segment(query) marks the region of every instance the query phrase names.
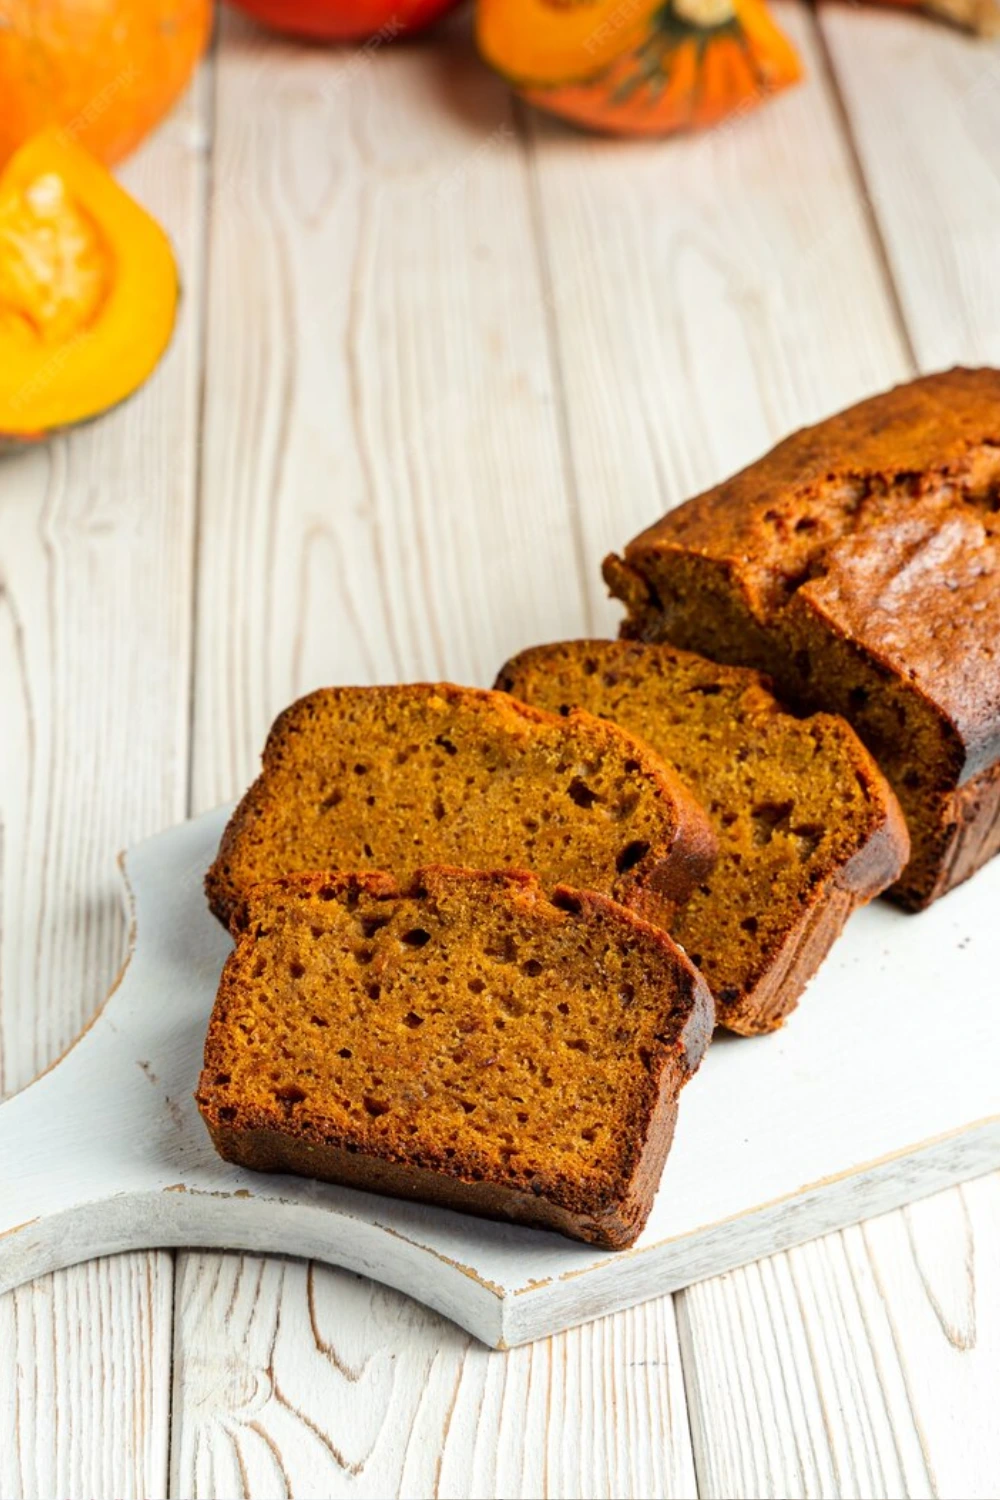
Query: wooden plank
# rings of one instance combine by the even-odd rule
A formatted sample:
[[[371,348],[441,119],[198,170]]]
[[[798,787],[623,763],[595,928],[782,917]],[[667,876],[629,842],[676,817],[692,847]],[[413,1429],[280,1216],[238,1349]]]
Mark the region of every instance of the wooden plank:
[[[152,1496],[165,1494],[169,1414],[173,1271],[172,1254],[160,1251],[104,1258],[39,1280],[0,1300],[0,1341],[4,1370],[0,1392],[0,1492],[6,1497]]]
[[[995,1493],[998,1458],[994,1399],[997,1339],[1000,1335],[1000,1176],[995,1175],[684,1292],[677,1299],[689,1403],[702,1497],[753,1496],[989,1496]]]
[[[219,68],[208,328],[204,508],[202,525],[194,775],[196,810],[233,796],[254,772],[267,725],[288,700],[318,683],[448,677],[489,682],[510,648],[580,625],[582,604],[554,404],[555,398],[523,160],[505,88],[480,70],[465,31],[445,32],[434,49],[398,48],[351,55],[284,45],[234,21],[225,27]]]
[[[588,1496],[693,1496],[695,1491],[673,1311],[670,1297],[505,1354],[488,1351],[443,1319],[390,1290],[340,1270],[245,1256],[185,1256],[178,1286],[178,1347],[173,1402],[187,1413],[175,1449],[170,1493],[195,1497],[284,1495],[338,1497]]]
[[[860,1238],[885,1310],[935,1494],[988,1498],[996,1492],[1000,1463],[1000,1434],[996,1418],[996,1377],[1000,1329],[1000,1176],[995,1174],[864,1227]],[[853,1241],[856,1280],[860,1281],[865,1270],[858,1241]]]
[[[886,1337],[881,1325],[873,1338],[872,1317],[878,1301],[870,1286],[856,1287],[848,1244],[854,1229],[691,1289],[679,1299],[688,1394],[696,1444],[700,1495],[928,1495],[929,1479],[898,1367],[884,1368]]]
[[[208,391],[197,657],[194,789],[198,809],[236,793],[252,774],[270,717],[294,695],[320,682],[439,676],[487,683],[507,653],[529,641],[581,629],[584,614],[524,152],[506,90],[481,71],[463,28],[438,36],[436,48],[377,52],[360,58],[282,45],[227,19],[220,56],[208,322]],[[497,1494],[692,1494],[693,1480],[671,1301],[506,1358],[491,1354],[404,1298],[326,1269],[194,1254],[180,1257],[171,1493],[208,1494]]]
[[[579,498],[592,618],[606,634],[615,632],[621,608],[606,601],[599,560],[669,508],[755,457],[788,431],[908,375],[908,350],[897,323],[809,16],[803,9],[778,1],[776,15],[803,55],[808,82],[754,112],[706,133],[654,143],[586,138],[534,114],[528,119],[553,314],[565,386],[574,482]]]
[[[103,997],[122,959],[125,931],[115,851],[183,815],[185,807],[200,286],[203,103],[195,94],[124,170],[121,177],[168,229],[178,252],[186,296],[173,346],[148,386],[120,410],[27,456],[4,460],[0,477],[0,848],[2,895],[0,962],[0,1064],[4,1092],[21,1087],[67,1045]],[[4,1369],[0,1415],[0,1494],[161,1494],[165,1485],[172,1284],[169,1254],[126,1256],[41,1280],[0,1301],[0,1340]]]
[[[819,12],[869,196],[885,247],[919,367],[929,371],[959,362],[1000,364],[1000,49],[1000,42],[987,43],[918,17],[824,3]]]

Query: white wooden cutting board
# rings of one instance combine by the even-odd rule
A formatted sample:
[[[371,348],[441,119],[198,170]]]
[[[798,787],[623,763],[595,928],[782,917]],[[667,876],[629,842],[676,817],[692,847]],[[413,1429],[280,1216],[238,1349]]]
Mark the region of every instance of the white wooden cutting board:
[[[205,1029],[229,939],[205,908],[201,883],[228,812],[226,808],[146,841],[123,857],[134,917],[132,951],[120,979],[92,1025],[58,1064],[0,1107],[0,1292],[45,1272],[112,1251],[179,1244],[281,1252],[334,1262],[403,1289],[496,1347],[524,1342],[696,1281],[1000,1166],[1000,860],[924,915],[911,918],[883,903],[858,914],[783,1032],[751,1041],[720,1036],[682,1100],[676,1139],[647,1228],[631,1252],[600,1252],[556,1236],[291,1177],[263,1176],[233,1168],[217,1158],[193,1102]]]

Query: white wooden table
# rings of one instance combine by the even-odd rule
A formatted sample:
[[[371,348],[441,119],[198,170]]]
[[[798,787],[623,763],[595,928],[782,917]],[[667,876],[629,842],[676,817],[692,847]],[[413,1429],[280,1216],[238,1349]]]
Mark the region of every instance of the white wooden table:
[[[507,653],[532,641],[615,628],[597,568],[601,556],[665,508],[755,455],[789,429],[920,369],[1000,359],[1000,50],[905,15],[830,5],[816,15],[786,0],[779,11],[808,63],[809,83],[739,123],[690,139],[631,145],[587,139],[522,110],[475,62],[462,23],[426,45],[357,58],[275,42],[228,18],[190,97],[122,175],[173,234],[186,291],[176,341],[149,388],[104,421],[0,467],[0,1090],[16,1090],[61,1052],[105,992],[124,950],[114,851],[242,789],[274,711],[318,682],[446,677],[487,684]],[[1000,1175],[688,1290],[510,1354],[490,1352],[407,1298],[330,1268],[233,1254],[131,1254],[50,1276],[0,1300],[0,1496],[222,1496],[995,1496],[1000,1488]]]

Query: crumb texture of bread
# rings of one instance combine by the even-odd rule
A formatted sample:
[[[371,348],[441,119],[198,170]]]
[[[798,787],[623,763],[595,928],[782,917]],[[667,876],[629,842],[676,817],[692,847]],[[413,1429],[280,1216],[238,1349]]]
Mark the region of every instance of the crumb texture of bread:
[[[900,386],[788,438],[755,464],[670,513],[605,562],[605,581],[628,608],[622,634],[647,641],[665,640],[723,662],[758,667],[772,674],[780,695],[798,708],[836,711],[850,720],[891,781],[909,822],[913,855],[892,893],[904,906],[918,910],[949,890],[1000,849],[996,781],[1000,752],[1000,371],[957,369]]]
[[[386,870],[402,881],[423,864],[524,869],[537,875],[548,890],[561,883],[606,894],[655,922],[665,922],[712,866],[716,849],[710,822],[687,788],[648,748],[620,729],[582,712],[565,719],[513,702],[507,694],[435,684],[394,687],[321,689],[298,701],[278,718],[266,743],[261,774],[232,817],[205,883],[212,911],[228,925],[238,913],[241,899],[254,884],[283,875],[321,870]]]
[[[292,876],[256,888],[247,899],[247,922],[225,967],[208,1032],[197,1101],[217,1148],[226,1159],[256,1170],[289,1171],[552,1229],[612,1249],[632,1244],[645,1223],[671,1140],[679,1091],[700,1063],[714,1020],[713,1001],[703,978],[668,935],[603,896],[560,888],[548,896],[532,875],[436,868],[421,869],[405,888],[382,874]]]
[[[852,911],[896,880],[908,858],[909,842],[899,804],[868,750],[844,719],[822,713],[801,720],[782,710],[763,675],[751,669],[722,666],[679,648],[628,641],[583,640],[527,649],[502,667],[496,685],[537,706],[564,714],[579,706],[611,719],[647,741],[690,785],[714,821],[719,847],[718,862],[672,921],[671,931],[706,977],[715,995],[720,1024],[749,1035],[781,1025]]]

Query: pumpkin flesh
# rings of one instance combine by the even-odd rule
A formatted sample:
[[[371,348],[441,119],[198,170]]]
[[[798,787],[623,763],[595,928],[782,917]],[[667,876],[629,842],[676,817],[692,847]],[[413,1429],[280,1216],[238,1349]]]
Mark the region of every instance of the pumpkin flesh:
[[[91,156],[54,132],[45,132],[17,152],[0,178],[0,442],[31,441],[103,411],[129,395],[151,372],[170,339],[178,295],[177,272],[168,240],[156,224]]]

